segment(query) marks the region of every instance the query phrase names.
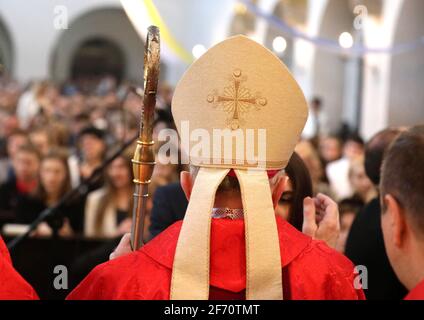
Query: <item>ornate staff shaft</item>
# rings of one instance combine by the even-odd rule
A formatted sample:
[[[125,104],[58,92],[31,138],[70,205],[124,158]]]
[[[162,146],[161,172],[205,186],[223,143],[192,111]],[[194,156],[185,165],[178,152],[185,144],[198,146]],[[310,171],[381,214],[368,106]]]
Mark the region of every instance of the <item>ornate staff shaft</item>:
[[[136,250],[144,245],[143,237],[144,235],[144,223],[146,212],[146,205],[149,197],[148,188],[155,164],[154,143],[152,138],[154,114],[160,66],[160,42],[159,29],[155,26],[149,26],[146,38],[144,60],[144,94],[139,136],[136,148],[132,162],[134,175],[134,195],[131,240],[132,250]]]

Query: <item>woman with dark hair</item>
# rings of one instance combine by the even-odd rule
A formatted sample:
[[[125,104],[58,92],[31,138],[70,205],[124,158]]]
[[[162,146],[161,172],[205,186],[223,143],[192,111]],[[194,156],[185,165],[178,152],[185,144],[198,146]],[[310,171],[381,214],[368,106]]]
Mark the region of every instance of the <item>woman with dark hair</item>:
[[[106,138],[106,133],[102,130],[91,126],[83,129],[78,133],[76,144],[77,148],[76,152],[69,157],[68,162],[71,172],[71,181],[73,187],[77,187],[83,181],[89,178],[95,170],[102,166],[107,149]],[[93,191],[103,186],[103,179],[99,178],[89,183],[88,191]]]
[[[70,174],[67,162],[68,156],[66,150],[60,149],[53,149],[45,155],[41,162],[39,173],[39,183],[34,193],[22,200],[17,209],[17,222],[27,224],[33,222],[44,209],[56,205],[64,195],[71,189]],[[79,204],[74,202],[63,205],[55,216],[40,224],[36,231],[36,235],[46,236],[56,232],[61,236],[69,236],[73,234],[70,221],[74,221],[77,217],[79,210]]]
[[[84,233],[86,237],[105,238],[114,238],[130,231],[131,222],[130,213],[132,205],[132,200],[133,186],[132,181],[133,177],[132,168],[132,154],[129,152],[118,157],[106,168],[105,177],[105,186],[102,188],[90,193],[87,198],[85,210],[85,220]]]
[[[306,165],[298,154],[294,152],[285,170],[286,178],[286,182],[285,189],[275,210],[276,214],[281,216],[285,219],[297,229],[303,233],[310,236],[315,239],[322,240],[330,247],[335,248],[340,231],[339,213],[337,204],[328,196],[322,193],[317,193],[312,199],[313,193],[313,185],[310,173]]]
[[[279,215],[285,219],[297,229],[302,232],[303,218],[303,202],[306,197],[312,197],[313,193],[312,182],[311,177],[307,168],[303,161],[298,154],[294,152],[285,170],[286,176],[288,177],[285,190],[280,199],[276,210],[276,214]]]

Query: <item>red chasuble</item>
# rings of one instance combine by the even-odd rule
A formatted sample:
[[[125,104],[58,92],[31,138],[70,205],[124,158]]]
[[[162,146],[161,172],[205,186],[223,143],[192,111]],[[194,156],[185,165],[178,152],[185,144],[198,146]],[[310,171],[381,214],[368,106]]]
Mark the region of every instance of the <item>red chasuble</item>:
[[[404,299],[405,300],[424,300],[424,280],[423,280],[414,288],[412,289]]]
[[[172,268],[177,241],[182,224],[180,220],[171,226],[139,250],[97,266],[70,294],[66,299],[169,299]],[[323,241],[316,241],[298,231],[283,219],[277,217],[277,221],[281,254],[281,263],[283,271],[283,285],[284,299],[364,299],[363,291],[354,288],[354,266],[346,257],[330,248]],[[244,220],[212,219],[211,227],[210,276],[210,299],[245,299],[246,269]]]
[[[11,259],[8,250],[1,237],[0,238],[0,300],[35,300],[39,298],[33,288],[21,277],[17,271],[13,268]]]

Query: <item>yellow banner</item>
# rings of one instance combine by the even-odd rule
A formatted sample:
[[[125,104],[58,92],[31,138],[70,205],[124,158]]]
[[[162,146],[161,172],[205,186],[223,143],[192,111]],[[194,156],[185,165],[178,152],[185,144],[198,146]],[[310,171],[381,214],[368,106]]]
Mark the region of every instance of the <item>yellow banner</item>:
[[[160,28],[161,37],[168,47],[180,58],[185,62],[189,64],[193,62],[193,58],[191,54],[174,38],[169,29],[161,17],[159,13],[152,0],[144,0],[145,8],[146,6],[147,13],[152,23],[153,24]]]

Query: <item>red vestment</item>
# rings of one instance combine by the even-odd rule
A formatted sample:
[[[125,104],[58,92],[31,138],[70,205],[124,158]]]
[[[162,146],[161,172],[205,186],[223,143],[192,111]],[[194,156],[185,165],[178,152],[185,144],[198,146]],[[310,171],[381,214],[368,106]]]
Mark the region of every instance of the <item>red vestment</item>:
[[[175,223],[139,250],[102,264],[93,269],[89,275],[70,293],[67,299],[169,299],[172,268],[175,250],[182,222]],[[276,217],[280,242],[281,260],[283,279],[284,299],[364,299],[363,291],[354,288],[354,266],[346,257],[330,248],[323,241],[316,241],[298,231],[283,219]],[[210,299],[244,299],[244,294],[246,283],[245,233],[243,220],[212,219],[211,227],[210,256]]]
[[[35,300],[39,298],[33,288],[25,281],[13,267],[11,259],[8,250],[1,237],[0,238],[0,300]]]
[[[424,280],[423,280],[414,288],[410,291],[404,299],[405,300],[424,300]]]

